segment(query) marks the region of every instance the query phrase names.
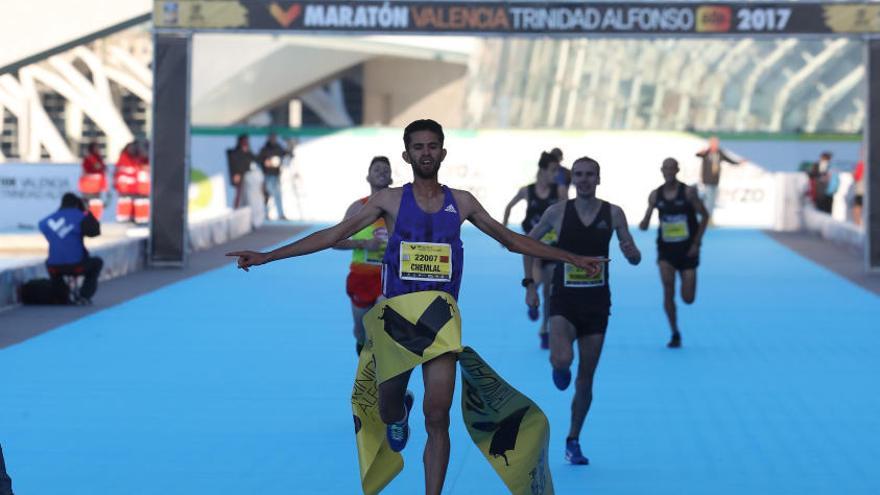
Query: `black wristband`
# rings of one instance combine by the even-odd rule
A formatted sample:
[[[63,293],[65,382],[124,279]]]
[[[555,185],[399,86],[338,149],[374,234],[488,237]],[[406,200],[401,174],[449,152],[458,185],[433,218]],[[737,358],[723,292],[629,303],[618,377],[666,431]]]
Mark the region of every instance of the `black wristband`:
[[[531,285],[534,284],[534,280],[531,278],[523,278],[521,282],[521,285],[526,288],[527,288]]]

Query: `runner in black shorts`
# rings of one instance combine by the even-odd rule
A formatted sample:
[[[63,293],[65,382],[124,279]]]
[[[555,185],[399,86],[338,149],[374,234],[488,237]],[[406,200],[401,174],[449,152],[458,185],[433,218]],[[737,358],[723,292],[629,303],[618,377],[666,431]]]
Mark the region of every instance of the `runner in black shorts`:
[[[569,264],[556,264],[550,298],[550,358],[553,369],[553,382],[561,390],[566,389],[571,380],[570,367],[574,358],[572,344],[577,341],[579,360],[569,433],[566,442],[566,459],[573,464],[589,464],[588,459],[582,454],[578,439],[592,400],[593,379],[603,345],[611,304],[608,262],[598,274],[591,276]],[[641,255],[629,232],[625,215],[621,208],[596,197],[596,188],[599,183],[600,165],[593,159],[582,157],[572,164],[572,176],[577,195],[575,199],[558,203],[548,208],[536,226],[530,231],[529,236],[538,239],[551,230],[559,232],[558,246],[576,253],[607,258],[612,234],[616,232],[622,251],[629,262],[634,265],[640,263]],[[526,303],[532,307],[538,304],[535,284],[528,284]]]
[[[538,170],[535,183],[521,188],[505,208],[503,224],[507,226],[511,210],[520,200],[526,200],[527,208],[524,219],[521,225],[524,233],[528,234],[541,217],[547,208],[558,201],[567,190],[556,186],[555,178],[560,164],[555,156],[546,152],[542,152],[538,165]],[[527,277],[527,281],[532,281],[543,288],[542,293],[544,304],[544,318],[539,331],[540,349],[549,349],[549,340],[547,304],[554,262],[542,260],[531,269],[532,275]],[[555,247],[557,238],[555,231],[551,231],[539,240]],[[529,316],[532,321],[536,321],[540,315],[537,307],[529,307]]]
[[[660,221],[657,240],[659,269],[664,292],[664,308],[668,318],[672,334],[667,346],[671,348],[681,347],[681,334],[677,324],[677,312],[675,302],[675,275],[677,271],[681,279],[681,298],[687,304],[693,303],[696,295],[696,269],[699,264],[699,252],[703,236],[709,222],[709,213],[700,199],[695,188],[689,187],[675,178],[679,170],[678,162],[672,158],[668,158],[663,161],[661,169],[665,181],[663,185],[651,192],[647,211],[639,226],[641,230],[647,230],[654,209],[658,209]],[[698,224],[697,213],[701,217]]]

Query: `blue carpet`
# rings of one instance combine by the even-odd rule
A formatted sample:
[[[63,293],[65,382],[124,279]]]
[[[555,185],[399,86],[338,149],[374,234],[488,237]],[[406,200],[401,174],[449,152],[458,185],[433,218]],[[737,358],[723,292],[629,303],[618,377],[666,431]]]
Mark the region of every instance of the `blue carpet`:
[[[605,348],[598,370],[593,407],[581,438],[590,467],[566,466],[562,456],[572,394],[552,387],[547,353],[538,349],[535,325],[526,320],[520,259],[473,229],[465,229],[466,267],[461,299],[465,344],[473,346],[512,384],[536,401],[551,419],[551,468],[558,494],[880,494],[880,395],[875,384],[880,373],[880,298],[797,255],[756,231],[712,230],[707,237],[699,274],[697,303],[678,307],[685,348],[666,350],[667,333],[652,233],[636,233],[645,261],[632,268],[614,246],[611,272],[614,307]],[[283,261],[245,274],[229,266],[170,286],[0,351],[0,438],[17,494],[355,494],[359,488],[349,396],[356,362],[348,301],[344,294],[347,254],[325,251],[304,259]],[[472,443],[462,425],[457,397],[452,410],[452,453],[445,494],[494,494],[507,492]],[[406,468],[384,493],[409,495],[423,490],[421,452],[425,439],[419,407],[412,414],[413,436],[405,452]],[[422,397],[420,373],[415,373],[412,388]]]

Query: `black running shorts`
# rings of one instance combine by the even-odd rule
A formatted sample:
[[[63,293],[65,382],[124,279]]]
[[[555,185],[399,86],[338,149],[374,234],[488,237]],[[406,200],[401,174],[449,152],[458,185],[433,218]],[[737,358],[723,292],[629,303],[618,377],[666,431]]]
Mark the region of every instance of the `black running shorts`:
[[[696,269],[699,265],[699,255],[692,257],[686,256],[691,244],[687,242],[676,244],[662,244],[658,245],[658,261],[665,261],[678,271]]]
[[[587,335],[604,334],[607,329],[609,314],[609,310],[586,307],[583,302],[575,301],[567,297],[551,297],[549,303],[548,316],[562,316],[574,326],[576,331],[576,337],[580,338]]]

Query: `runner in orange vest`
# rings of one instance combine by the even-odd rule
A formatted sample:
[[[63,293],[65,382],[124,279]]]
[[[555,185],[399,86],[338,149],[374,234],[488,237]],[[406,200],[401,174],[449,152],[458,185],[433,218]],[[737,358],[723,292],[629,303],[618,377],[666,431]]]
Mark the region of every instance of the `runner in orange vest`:
[[[388,237],[388,231],[383,218],[379,218],[374,223],[355,234],[349,239],[336,243],[334,249],[349,249],[353,251],[349,274],[346,280],[346,292],[351,300],[354,323],[354,334],[356,341],[356,351],[359,355],[364,345],[365,337],[365,329],[362,321],[365,314],[371,309],[382,292],[381,277],[382,261]],[[347,219],[357,214],[373,194],[389,187],[392,182],[390,160],[384,156],[376,156],[371,161],[366,179],[371,189],[371,195],[360,199],[352,203],[347,210],[344,218]]]

